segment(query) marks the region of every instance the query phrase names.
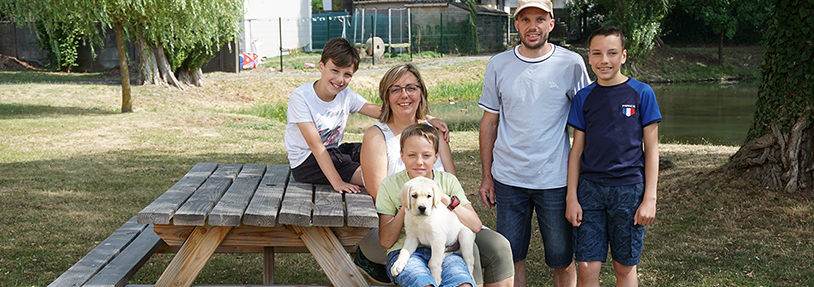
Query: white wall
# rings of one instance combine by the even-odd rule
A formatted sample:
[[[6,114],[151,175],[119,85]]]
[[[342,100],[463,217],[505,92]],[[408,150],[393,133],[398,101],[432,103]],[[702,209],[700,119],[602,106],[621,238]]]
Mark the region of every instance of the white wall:
[[[252,41],[256,41],[255,49],[260,57],[272,57],[280,55],[280,21],[282,25],[282,48],[289,49],[303,47],[307,50],[311,50],[311,0],[244,0],[244,20],[241,24],[242,31],[240,41],[240,52],[252,52]]]
[[[565,6],[565,2],[568,0],[549,0],[551,1],[554,8],[557,9],[564,8]],[[518,1],[519,0],[506,0],[505,5],[508,7],[513,7],[513,8],[517,7]]]

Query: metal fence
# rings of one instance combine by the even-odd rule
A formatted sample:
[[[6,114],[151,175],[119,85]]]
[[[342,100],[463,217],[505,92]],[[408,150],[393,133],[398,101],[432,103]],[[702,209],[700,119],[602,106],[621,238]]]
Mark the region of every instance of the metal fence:
[[[364,47],[366,42],[373,38],[380,38],[387,54],[433,51],[443,54],[469,54],[499,52],[509,46],[510,20],[508,16],[478,15],[476,23],[478,33],[477,40],[471,30],[471,24],[468,14],[456,14],[436,13],[430,14],[412,13],[409,8],[398,8],[382,9],[369,8],[355,10],[353,16],[345,12],[322,13],[312,15],[312,48],[319,51],[329,39],[335,37],[343,37],[360,47]]]

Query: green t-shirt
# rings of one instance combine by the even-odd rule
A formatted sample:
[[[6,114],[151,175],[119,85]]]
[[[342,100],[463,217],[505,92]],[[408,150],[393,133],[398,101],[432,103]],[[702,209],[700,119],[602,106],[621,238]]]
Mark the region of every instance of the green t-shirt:
[[[411,179],[406,170],[402,171],[389,176],[382,181],[377,195],[376,208],[378,213],[388,215],[395,216],[398,212],[401,206],[398,197],[399,192],[405,183]],[[434,180],[445,194],[458,197],[460,201],[460,207],[470,203],[466,197],[462,187],[456,177],[449,173],[433,169]],[[393,251],[401,249],[403,245],[406,235],[404,229],[402,228],[401,234],[392,247],[387,250],[388,254]]]

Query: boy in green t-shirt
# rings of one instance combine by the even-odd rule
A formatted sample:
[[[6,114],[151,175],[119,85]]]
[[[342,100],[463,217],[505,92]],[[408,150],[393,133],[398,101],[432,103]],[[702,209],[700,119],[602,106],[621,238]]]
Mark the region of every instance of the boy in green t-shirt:
[[[382,182],[377,197],[376,208],[380,218],[379,230],[380,244],[388,249],[387,264],[387,272],[393,283],[406,287],[417,286],[435,286],[436,284],[427,265],[431,255],[431,250],[426,247],[420,247],[413,253],[404,269],[396,276],[391,275],[393,263],[397,260],[406,236],[404,232],[404,218],[407,211],[399,203],[398,194],[405,182],[413,178],[421,176],[434,180],[446,195],[441,199],[443,204],[447,205],[458,217],[462,223],[474,232],[480,231],[482,224],[478,216],[467,199],[463,190],[456,177],[448,173],[431,169],[438,156],[438,146],[439,136],[436,128],[423,124],[414,124],[404,129],[400,141],[402,161],[405,165],[405,170],[387,177]],[[476,286],[460,254],[453,254],[444,258],[442,276],[442,286]]]

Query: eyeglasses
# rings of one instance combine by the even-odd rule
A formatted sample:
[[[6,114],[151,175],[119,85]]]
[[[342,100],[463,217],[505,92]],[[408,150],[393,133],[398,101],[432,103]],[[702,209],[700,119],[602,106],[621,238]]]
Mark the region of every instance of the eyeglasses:
[[[389,93],[392,94],[397,94],[404,90],[408,93],[410,94],[414,94],[418,91],[420,87],[419,85],[410,84],[405,87],[395,86],[391,86],[389,89]]]

